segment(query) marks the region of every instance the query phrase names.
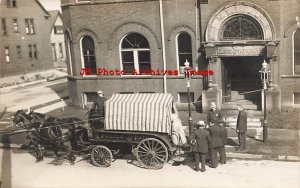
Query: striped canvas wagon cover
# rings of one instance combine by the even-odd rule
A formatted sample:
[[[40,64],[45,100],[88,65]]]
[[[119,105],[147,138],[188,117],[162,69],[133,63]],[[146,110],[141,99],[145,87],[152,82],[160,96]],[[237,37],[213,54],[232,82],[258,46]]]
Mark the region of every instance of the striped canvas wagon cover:
[[[171,116],[173,104],[173,98],[171,94],[153,93],[141,93],[137,94],[113,94],[112,97],[105,102],[105,130],[115,130],[138,131],[142,131],[155,132],[166,133],[171,134]]]

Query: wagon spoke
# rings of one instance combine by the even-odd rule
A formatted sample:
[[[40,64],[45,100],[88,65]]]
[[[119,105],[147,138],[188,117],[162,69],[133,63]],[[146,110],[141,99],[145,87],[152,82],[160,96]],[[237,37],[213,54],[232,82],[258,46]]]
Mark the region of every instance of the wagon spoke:
[[[155,151],[159,151],[160,149],[164,149],[163,146],[158,147],[160,148],[155,149]]]
[[[156,156],[155,157],[155,158],[163,162],[164,162],[166,161],[161,158]]]
[[[145,151],[139,150],[138,153],[148,153],[148,151]]]
[[[150,149],[144,142],[143,144],[147,150],[151,150]]]
[[[143,150],[148,152],[150,150],[145,148],[144,149],[141,145],[140,147],[142,150],[143,148]]]
[[[153,148],[155,150],[157,147],[159,143],[157,141],[156,144]]]

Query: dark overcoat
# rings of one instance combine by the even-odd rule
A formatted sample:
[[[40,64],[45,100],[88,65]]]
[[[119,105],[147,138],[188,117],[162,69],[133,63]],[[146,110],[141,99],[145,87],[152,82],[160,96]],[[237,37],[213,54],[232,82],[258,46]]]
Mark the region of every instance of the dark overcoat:
[[[239,114],[237,120],[237,125],[236,130],[239,130],[239,133],[246,133],[247,131],[247,113],[243,110],[238,112],[240,113]]]
[[[227,130],[224,126],[220,126],[220,134],[222,145],[223,146],[227,145],[226,144],[228,135],[227,134]]]
[[[223,119],[221,114],[219,110],[214,110],[216,111],[210,110],[209,111],[207,115],[207,122],[210,123],[215,123],[213,124],[218,125],[222,120]]]
[[[220,135],[220,126],[216,125],[214,125],[208,128],[210,137],[209,148],[216,148],[222,146],[222,143]]]
[[[208,151],[209,135],[208,131],[204,129],[197,129],[192,133],[191,138],[192,139],[196,139],[196,143],[192,146],[192,151],[202,153],[207,153]]]
[[[108,100],[104,97],[98,97],[96,101],[94,103],[91,109],[91,111],[94,111],[94,114],[95,112],[97,116],[104,117],[105,115],[105,110],[104,112],[105,108],[104,110],[105,106],[105,101]]]

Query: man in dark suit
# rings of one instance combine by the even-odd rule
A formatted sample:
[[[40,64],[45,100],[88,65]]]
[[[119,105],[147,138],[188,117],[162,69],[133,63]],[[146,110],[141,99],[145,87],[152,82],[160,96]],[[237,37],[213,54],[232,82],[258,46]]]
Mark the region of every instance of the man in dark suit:
[[[207,116],[207,120],[208,124],[213,124],[218,125],[221,120],[222,122],[222,118],[223,119],[221,114],[219,110],[216,109],[216,104],[215,102],[211,102],[210,108],[211,108],[208,113]]]
[[[91,109],[90,110],[89,118],[89,122],[91,126],[93,134],[93,136],[97,136],[99,135],[95,135],[95,130],[98,129],[103,129],[104,127],[105,108],[105,101],[107,100],[104,96],[102,91],[100,90],[96,93],[98,94],[98,98],[97,99],[94,103]]]
[[[241,150],[241,151],[246,149],[246,141],[247,123],[247,114],[244,110],[241,104],[237,105],[237,109],[239,112],[237,120],[237,124],[236,131],[238,134],[239,146],[239,150]]]
[[[204,121],[199,121],[198,123],[194,125],[196,128],[192,134],[190,139],[191,139],[193,145],[192,146],[192,151],[194,152],[195,160],[195,170],[198,171],[200,170],[199,167],[199,162],[201,158],[201,173],[202,172],[206,171],[205,166],[205,160],[206,154],[208,151],[209,133],[204,129],[205,125]]]
[[[222,144],[222,142],[220,136],[220,128],[219,126],[214,124],[209,124],[211,125],[208,129],[210,137],[209,148],[209,154],[211,161],[211,166],[212,168],[216,168],[218,165],[218,163],[217,152],[219,148]]]
[[[220,129],[220,136],[222,145],[219,147],[220,163],[222,164],[226,164],[226,154],[225,147],[227,139],[227,129],[225,127],[225,121],[224,123],[223,121],[219,123]]]

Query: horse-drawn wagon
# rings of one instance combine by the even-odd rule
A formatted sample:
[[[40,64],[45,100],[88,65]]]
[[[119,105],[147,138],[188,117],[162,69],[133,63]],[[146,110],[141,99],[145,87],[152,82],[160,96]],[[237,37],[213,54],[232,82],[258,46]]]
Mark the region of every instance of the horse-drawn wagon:
[[[105,121],[103,129],[95,129],[93,137],[89,139],[92,145],[103,145],[108,147],[117,148],[120,144],[123,146],[130,146],[132,152],[137,158],[141,165],[147,168],[161,168],[165,162],[172,157],[173,157],[176,151],[185,139],[177,131],[184,128],[174,127],[174,118],[178,118],[176,107],[173,98],[171,94],[147,93],[140,94],[115,94],[105,102]],[[99,165],[97,161],[102,161],[98,155],[93,155],[96,153],[100,153],[103,148],[93,147],[91,157],[94,164]],[[109,151],[104,152],[109,154]]]
[[[182,126],[179,119],[173,98],[171,94],[149,93],[143,93],[139,94],[113,94],[105,103],[105,113],[104,126],[98,126],[93,123],[91,125],[93,136],[89,136],[87,140],[82,140],[78,139],[78,136],[73,137],[76,143],[71,146],[83,146],[83,148],[88,148],[90,152],[90,158],[93,164],[97,166],[110,166],[113,156],[112,151],[117,151],[127,149],[131,150],[141,165],[146,168],[158,169],[163,167],[164,163],[173,157],[177,153],[180,146],[186,142]],[[81,137],[84,129],[80,128],[81,133]],[[91,118],[88,122],[92,122]]]

